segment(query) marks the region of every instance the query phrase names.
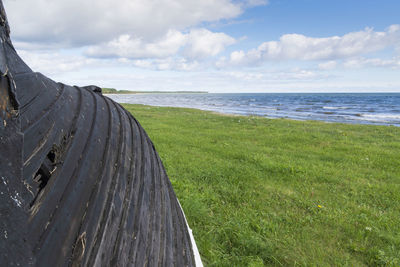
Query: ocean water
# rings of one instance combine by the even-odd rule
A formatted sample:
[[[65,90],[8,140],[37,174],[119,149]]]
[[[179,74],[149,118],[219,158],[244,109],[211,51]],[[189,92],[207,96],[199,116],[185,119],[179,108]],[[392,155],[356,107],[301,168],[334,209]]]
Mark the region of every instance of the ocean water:
[[[231,114],[264,116],[270,118],[287,118],[299,120],[315,120],[332,122],[389,125],[400,126],[400,93],[331,93],[327,94],[321,93],[287,93],[283,94],[277,93],[267,93],[250,94],[245,93],[235,94],[216,94],[212,93],[204,94],[169,94],[160,94],[106,95],[119,103],[143,104],[156,106],[185,107]]]

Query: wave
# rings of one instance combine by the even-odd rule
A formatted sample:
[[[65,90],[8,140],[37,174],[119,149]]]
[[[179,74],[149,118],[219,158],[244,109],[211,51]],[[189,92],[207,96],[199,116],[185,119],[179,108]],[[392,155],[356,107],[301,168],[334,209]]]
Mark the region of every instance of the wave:
[[[334,110],[332,109],[337,109],[342,110],[349,109],[349,107],[339,106],[340,107],[326,106],[321,107],[324,109]]]
[[[371,119],[385,119],[396,120],[400,120],[400,114],[362,114],[362,118],[363,117]]]
[[[329,100],[324,99],[324,95],[310,95],[307,100],[308,95],[303,95],[300,100],[297,95],[290,95],[284,94],[272,97],[267,94],[261,96],[257,95],[247,98],[247,95],[237,94],[221,95],[217,94],[195,95],[186,96],[178,94],[166,97],[165,95],[159,96],[142,94],[132,96],[123,95],[119,96],[115,95],[110,96],[121,103],[131,103],[161,106],[189,107],[231,114],[251,115],[255,115],[279,118],[306,119],[327,121],[334,122],[393,125],[400,126],[400,94],[390,98],[380,98],[374,95],[372,99],[370,95],[361,95],[355,101],[351,102],[346,98],[338,96],[332,104],[322,104],[329,103]]]

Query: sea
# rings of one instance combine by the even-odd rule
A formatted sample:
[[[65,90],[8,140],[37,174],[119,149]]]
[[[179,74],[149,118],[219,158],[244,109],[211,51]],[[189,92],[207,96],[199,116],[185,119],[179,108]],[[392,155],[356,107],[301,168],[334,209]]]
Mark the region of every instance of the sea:
[[[156,106],[181,107],[192,108],[229,114],[261,116],[269,118],[286,118],[298,120],[316,120],[320,121],[359,124],[391,125],[400,127],[400,93],[226,93],[222,94],[212,93],[155,93],[145,94],[112,94],[106,95],[118,103],[142,104]]]

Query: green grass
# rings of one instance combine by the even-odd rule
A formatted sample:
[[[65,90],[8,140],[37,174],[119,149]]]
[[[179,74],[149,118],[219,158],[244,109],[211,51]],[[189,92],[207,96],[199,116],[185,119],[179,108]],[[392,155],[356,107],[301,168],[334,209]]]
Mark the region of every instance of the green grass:
[[[309,121],[298,121],[252,117],[227,116],[189,109],[151,107],[138,105],[124,105],[139,121],[152,139],[162,159],[192,229],[205,266],[261,266],[265,265],[282,266],[400,266],[400,127],[337,124]]]

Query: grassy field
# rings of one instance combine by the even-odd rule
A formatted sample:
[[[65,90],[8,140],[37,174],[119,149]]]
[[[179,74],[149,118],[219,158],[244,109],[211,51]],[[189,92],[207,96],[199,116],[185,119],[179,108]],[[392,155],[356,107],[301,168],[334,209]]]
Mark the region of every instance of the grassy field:
[[[190,109],[152,107],[137,105],[124,105],[139,121],[152,139],[162,159],[192,229],[205,266],[330,266],[400,266],[400,127],[353,125],[254,117],[227,116]]]

